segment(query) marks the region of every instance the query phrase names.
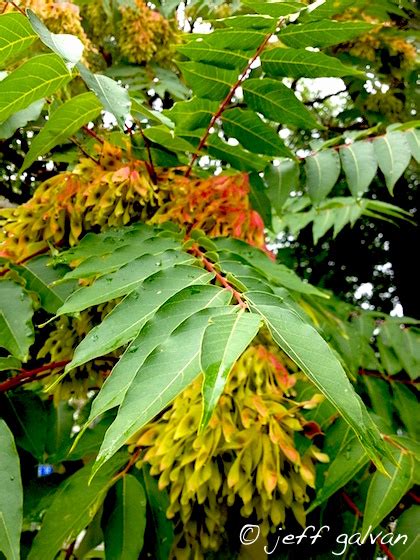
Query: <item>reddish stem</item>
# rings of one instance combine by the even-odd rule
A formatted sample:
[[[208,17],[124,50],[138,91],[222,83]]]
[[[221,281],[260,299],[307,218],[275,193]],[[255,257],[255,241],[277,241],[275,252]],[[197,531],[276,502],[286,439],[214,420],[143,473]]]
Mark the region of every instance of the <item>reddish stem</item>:
[[[215,275],[217,281],[226,289],[230,291],[240,307],[244,309],[248,309],[248,305],[242,298],[241,293],[234,288],[224,277],[221,273],[217,271],[213,263],[208,260],[203,252],[196,246],[193,246],[189,252],[200,258],[206,269],[210,272]]]
[[[370,371],[365,370],[361,367],[359,370],[359,375],[368,376],[378,378],[391,383],[399,383],[407,385],[414,386],[420,384],[420,381],[407,380],[403,380],[397,379],[393,376],[382,374],[380,372]]]
[[[253,56],[248,62],[245,68],[235,83],[231,88],[225,98],[221,103],[218,109],[211,119],[204,134],[201,139],[196,150],[193,155],[184,177],[189,177],[191,173],[193,165],[198,158],[201,151],[205,145],[212,128],[220,117],[229,104],[237,88],[239,87],[246,77],[252,65],[261,54],[267,45],[273,34],[271,32],[266,35],[264,39]]]
[[[22,14],[26,17],[26,15],[25,11],[20,8],[15,2],[9,2],[10,4]]]
[[[363,516],[363,514],[354,502],[347,493],[343,491],[341,494],[342,497],[346,503],[355,515],[358,518]]]
[[[127,464],[122,471],[121,471],[114,477],[114,481],[119,479],[126,475],[133,466],[137,461],[139,457],[142,450],[141,448],[138,448],[133,454]]]
[[[49,251],[49,247],[45,247],[28,256],[14,263],[16,265],[20,265],[35,257],[45,253]],[[0,277],[5,275],[6,273],[10,271],[10,268],[6,268],[0,271]]]
[[[22,385],[28,382],[33,380],[40,374],[56,369],[61,368],[68,364],[72,360],[61,360],[63,361],[52,362],[31,370],[26,370],[22,369],[19,374],[12,377],[4,382],[0,383],[0,394],[14,388]]]
[[[420,503],[420,497],[419,497],[412,491],[411,490],[408,494],[416,503]]]
[[[148,162],[145,162],[148,173],[150,178],[155,186],[158,182],[157,175],[154,165],[151,152],[150,143],[147,137],[145,136],[143,128],[139,121],[135,121],[137,125],[144,142],[147,153],[148,158]]]
[[[356,517],[359,518],[363,516],[363,514],[356,505],[346,492],[342,492],[341,494],[343,498]],[[378,539],[377,543],[379,547],[389,560],[396,560],[394,556],[387,546]]]

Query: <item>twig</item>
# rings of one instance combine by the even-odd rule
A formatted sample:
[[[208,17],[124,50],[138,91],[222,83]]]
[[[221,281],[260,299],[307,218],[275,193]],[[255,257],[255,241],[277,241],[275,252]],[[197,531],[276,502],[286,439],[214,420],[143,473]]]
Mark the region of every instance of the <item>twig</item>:
[[[144,142],[147,153],[148,158],[148,162],[146,162],[146,168],[149,174],[150,178],[155,186],[158,182],[157,174],[154,165],[151,152],[150,143],[147,137],[145,136],[143,128],[141,124],[138,120],[134,120],[139,130]]]
[[[10,3],[10,4],[22,14],[26,17],[26,14],[24,10],[14,2],[13,1],[8,3]]]
[[[214,125],[228,106],[236,90],[245,79],[253,63],[254,63],[264,50],[273,34],[271,32],[266,35],[264,39],[253,56],[248,62],[245,68],[235,83],[230,89],[227,95],[220,105],[218,109],[211,119],[204,134],[201,139],[196,150],[192,156],[191,160],[185,174],[185,177],[189,177],[191,173],[193,165],[198,158],[201,151],[205,145],[211,130]]]
[[[137,461],[139,457],[142,450],[141,448],[138,448],[133,454],[130,458],[129,462],[127,464],[122,471],[121,471],[114,477],[114,481],[118,480],[123,477],[124,477]]]
[[[90,129],[85,125],[83,125],[82,128],[83,131],[88,135],[92,137],[99,142],[99,143],[104,144],[104,140],[92,129]]]
[[[203,252],[196,246],[194,246],[188,251],[198,257],[202,262],[207,270],[215,275],[217,281],[226,289],[231,292],[233,296],[242,309],[248,309],[248,305],[243,299],[241,293],[234,288],[216,269],[213,263],[208,260]]]
[[[361,368],[359,370],[359,375],[378,378],[391,383],[398,383],[407,385],[416,387],[415,386],[420,384],[420,381],[406,380],[397,379],[393,376],[383,374],[379,372],[373,371],[368,371]]]
[[[26,370],[22,369],[19,374],[12,377],[4,382],[0,383],[0,393],[3,393],[7,391],[20,386],[28,382],[39,378],[39,374],[50,371],[56,369],[61,369],[66,365],[72,360],[61,360],[63,361],[52,362],[39,367],[32,370]]]
[[[97,160],[86,151],[83,147],[75,138],[71,136],[69,139],[72,141],[85,156],[90,159],[96,164],[98,165],[99,164],[98,160]]]
[[[76,540],[74,540],[68,547],[66,550],[65,559],[63,560],[70,560],[70,559],[73,555],[76,543]]]

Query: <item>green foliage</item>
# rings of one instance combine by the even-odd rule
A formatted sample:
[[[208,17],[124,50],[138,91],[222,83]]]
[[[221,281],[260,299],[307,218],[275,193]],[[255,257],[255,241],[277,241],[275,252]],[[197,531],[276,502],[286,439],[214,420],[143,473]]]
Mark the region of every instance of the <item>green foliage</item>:
[[[32,323],[33,310],[31,300],[28,294],[17,284],[10,280],[6,280],[1,284],[0,303],[0,346],[7,349],[14,357],[24,361],[28,358],[29,349],[34,340],[34,329]]]
[[[299,452],[315,442],[330,459],[329,465],[317,465],[317,485],[307,509],[316,521],[334,524],[350,535],[355,523],[336,505],[349,495],[363,512],[362,533],[377,531],[396,516],[398,532],[410,535],[407,547],[399,543],[391,550],[401,559],[415,558],[417,510],[408,491],[418,482],[418,435],[416,383],[420,369],[420,331],[415,319],[393,317],[344,304],[323,288],[305,281],[282,261],[240,239],[221,237],[210,239],[200,230],[142,224],[139,209],[124,220],[124,227],[99,232],[97,225],[72,247],[52,242],[41,256],[28,237],[30,258],[0,253],[0,311],[0,557],[54,560],[74,553],[77,558],[100,557],[129,560],[169,557],[175,528],[165,514],[170,501],[152,472],[132,468],[141,454],[132,449],[139,431],[164,411],[202,373],[201,435],[210,423],[232,368],[257,335],[270,337],[299,370],[296,395],[305,383],[302,407],[306,429],[293,437]],[[127,2],[79,2],[78,36],[52,32],[34,12],[0,14],[0,31],[0,136],[18,157],[12,166],[5,161],[4,181],[11,181],[11,201],[22,183],[21,201],[30,197],[31,184],[50,175],[51,167],[72,170],[80,157],[67,146],[72,141],[85,158],[75,173],[102,164],[108,179],[95,178],[117,214],[120,174],[127,178],[144,171],[156,207],[141,214],[146,220],[166,206],[172,192],[220,175],[222,179],[241,172],[250,185],[249,201],[264,221],[268,235],[294,241],[311,230],[314,245],[322,238],[333,247],[337,235],[350,225],[413,222],[413,213],[397,206],[419,157],[419,121],[412,121],[411,91],[415,82],[408,22],[413,11],[413,3],[394,0],[299,2],[189,2],[174,18],[179,2],[155,2],[158,11],[172,20],[173,43],[166,62],[127,63],[107,26],[116,30]],[[43,344],[54,332],[72,336],[71,355],[60,354],[48,364],[43,362]],[[342,78],[344,102],[336,95],[313,99],[314,78]],[[397,122],[368,105],[376,95],[389,105],[404,104]],[[97,8],[105,39],[96,45],[87,20],[90,8]],[[98,147],[104,141],[122,148],[122,157],[105,161]],[[31,220],[31,205],[0,210],[0,228],[23,209]],[[35,478],[36,464],[54,470],[50,479]],[[349,558],[376,558],[376,551],[350,552]],[[209,33],[195,33],[195,23],[209,20]],[[305,553],[321,559],[331,552],[322,549]],[[312,400],[319,391],[326,399],[314,409]],[[201,228],[222,218],[214,211]],[[415,190],[412,182],[407,190],[410,210]],[[80,385],[84,394],[64,392],[66,388]],[[69,218],[55,214],[66,232]],[[63,201],[74,186],[63,183]],[[227,204],[221,212],[228,216],[237,209]],[[180,21],[191,34],[175,30]],[[119,131],[106,121],[110,112]],[[293,400],[295,387],[284,397]],[[16,242],[23,240],[17,225]],[[96,205],[109,204],[103,196]],[[66,201],[65,212],[75,211]],[[45,213],[33,230],[47,219]]]
[[[4,421],[0,418],[0,459],[2,467],[0,475],[1,488],[0,493],[0,551],[4,554],[7,559],[16,560],[20,559],[20,536],[22,524],[22,506],[23,498],[19,459],[13,437],[13,435]]]

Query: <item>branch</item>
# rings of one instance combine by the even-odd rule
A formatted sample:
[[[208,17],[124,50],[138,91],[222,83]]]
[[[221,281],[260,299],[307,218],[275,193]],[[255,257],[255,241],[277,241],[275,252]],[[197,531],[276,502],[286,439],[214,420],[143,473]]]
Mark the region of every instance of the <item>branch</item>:
[[[248,309],[248,304],[242,299],[242,294],[233,287],[224,277],[221,273],[217,271],[213,263],[208,260],[203,252],[196,246],[194,246],[188,251],[192,254],[199,258],[202,262],[207,270],[215,275],[217,281],[226,289],[231,292],[233,296],[241,308]]]
[[[56,369],[61,369],[66,365],[72,360],[61,360],[63,361],[52,362],[43,366],[41,366],[32,370],[24,370],[23,368],[19,374],[1,383],[0,384],[0,393],[3,393],[7,391],[20,386],[26,383],[37,379],[40,374]]]
[[[142,450],[141,448],[138,448],[133,454],[127,464],[122,471],[121,471],[115,475],[114,480],[114,482],[124,477],[129,471],[137,461],[139,457]]]
[[[156,172],[153,161],[150,147],[150,143],[147,137],[145,136],[143,128],[141,124],[138,120],[134,120],[139,130],[144,142],[148,157],[148,162],[145,162],[147,170],[149,174],[151,181],[156,185],[158,181]]]
[[[395,376],[386,375],[379,372],[373,371],[368,371],[361,368],[359,370],[359,375],[378,378],[391,383],[398,383],[407,385],[416,387],[415,386],[420,384],[420,381],[406,380],[396,379]]]
[[[189,165],[184,176],[189,177],[191,173],[193,165],[198,158],[200,152],[205,145],[211,130],[214,125],[228,106],[236,90],[245,79],[253,63],[254,63],[264,50],[273,34],[271,32],[266,35],[264,39],[253,56],[248,62],[245,68],[235,83],[231,88],[225,98],[221,103],[218,109],[211,119],[204,134],[199,143],[197,148],[192,157]]]

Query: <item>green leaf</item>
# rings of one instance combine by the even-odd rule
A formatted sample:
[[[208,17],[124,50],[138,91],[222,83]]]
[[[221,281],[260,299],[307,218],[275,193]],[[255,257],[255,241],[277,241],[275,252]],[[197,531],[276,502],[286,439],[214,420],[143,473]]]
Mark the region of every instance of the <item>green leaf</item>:
[[[420,538],[418,528],[420,525],[420,505],[412,505],[399,516],[397,520],[397,525],[398,535],[407,536],[407,539],[402,538],[398,542],[394,542],[392,548],[392,554],[399,560],[412,560],[418,558],[420,555]]]
[[[114,244],[112,247],[104,248],[111,252],[104,255],[94,256],[84,260],[81,264],[67,274],[65,279],[74,279],[89,278],[93,276],[102,276],[118,269],[134,260],[147,255],[157,256],[169,250],[177,250],[181,248],[181,242],[169,237],[151,236],[153,230],[145,230],[139,229],[135,235],[129,235],[124,239],[126,244],[118,245],[118,249]]]
[[[166,111],[166,115],[176,123],[177,127],[179,127],[184,131],[188,131],[207,127],[212,117],[216,112],[218,108],[218,103],[210,100],[193,97],[191,100],[178,102],[168,111]]]
[[[54,268],[48,265],[50,262],[50,257],[46,255],[41,255],[28,261],[24,264],[14,267],[22,278],[26,281],[26,289],[36,293],[40,301],[41,307],[53,315],[64,302],[69,295],[76,287],[76,283],[73,281],[62,283],[56,286],[51,284],[64,277],[68,270],[67,266],[59,265]]]
[[[342,166],[345,174],[350,191],[355,198],[359,198],[365,193],[376,174],[377,170],[377,163],[374,149],[371,143],[360,141],[348,145],[340,149],[340,154]]]
[[[350,383],[341,364],[333,351],[321,336],[311,325],[304,322],[295,312],[280,305],[281,300],[272,295],[256,293],[245,293],[246,298],[254,309],[263,317],[275,341],[282,349],[302,370],[315,385],[326,397],[352,428],[370,457],[377,465],[382,466],[381,459],[378,450],[383,448],[379,432],[375,425],[368,415],[364,405]]]
[[[62,59],[57,54],[42,54],[29,59],[0,82],[0,121],[4,121],[9,118],[12,114],[26,108],[37,100],[48,97],[62,87],[71,80],[72,76]]]
[[[166,492],[159,489],[157,480],[151,476],[144,464],[142,470],[143,478],[143,482],[151,515],[152,521],[150,528],[147,525],[148,535],[152,536],[152,558],[159,560],[167,560],[170,556],[173,539],[174,538],[173,523],[166,516],[166,511],[169,506],[169,500]]]
[[[299,185],[299,165],[294,161],[290,159],[281,159],[278,166],[270,165],[264,172],[264,179],[267,185],[267,195],[271,203],[277,214],[281,214],[284,204],[293,190],[297,190]]]
[[[193,145],[178,136],[175,136],[174,132],[163,126],[155,126],[144,129],[144,134],[148,139],[157,144],[162,146],[166,149],[176,152],[180,151],[184,153],[187,152],[194,153],[195,149]]]
[[[0,283],[0,347],[5,348],[15,357],[23,361],[27,360],[29,349],[34,340],[34,331],[32,323],[33,310],[31,297],[25,292],[21,286],[10,280],[5,280]]]
[[[247,263],[260,273],[271,283],[282,286],[294,291],[304,293],[316,295],[322,297],[327,297],[324,292],[319,290],[310,284],[300,279],[296,273],[284,265],[274,262],[261,250],[237,239],[219,238],[216,242],[218,248],[229,253],[236,259]]]
[[[19,13],[9,13],[0,15],[0,68],[3,68],[8,60],[14,58],[29,47],[35,40],[37,36],[33,31],[29,22],[26,17]]]
[[[223,48],[219,45],[210,45],[207,40],[200,39],[190,41],[185,45],[177,47],[177,51],[186,56],[193,61],[209,64],[220,67],[230,69],[237,69],[242,70],[247,66],[248,62],[252,55],[237,50],[237,44],[231,49],[227,49]]]
[[[44,457],[47,428],[47,410],[39,396],[32,392],[23,395],[18,393],[6,396],[2,405],[2,415],[7,422],[14,434],[16,444],[29,453],[38,461],[42,462]]]
[[[204,285],[202,286],[194,286],[185,288],[171,298],[158,310],[153,318],[146,324],[137,337],[131,344],[106,380],[99,393],[93,402],[88,422],[90,422],[104,412],[116,406],[120,405],[129,386],[140,370],[148,356],[161,344],[169,340],[173,332],[187,319],[203,309],[229,305],[230,295],[227,291],[212,285]]]
[[[406,138],[410,147],[411,153],[414,159],[420,164],[420,129],[411,129],[406,132]]]
[[[395,404],[398,414],[405,425],[408,432],[412,438],[418,441],[420,437],[420,428],[417,416],[418,408],[418,399],[415,393],[414,393],[407,387],[399,383],[392,383],[392,389],[395,401]]]
[[[146,523],[146,497],[142,486],[135,476],[126,473],[116,484],[111,490],[107,497],[105,511],[112,507],[104,528],[105,554],[106,560],[136,560],[138,557],[143,547],[144,534]]]
[[[131,101],[128,90],[107,76],[92,73],[82,64],[78,62],[77,67],[83,80],[88,88],[96,95],[101,102],[105,110],[113,114],[120,128],[125,131],[125,121],[130,118]]]
[[[351,40],[360,35],[373,30],[375,25],[364,22],[342,21],[336,21],[325,20],[302,24],[292,24],[281,30],[278,36],[281,42],[292,48],[319,47],[325,47],[334,45]]]
[[[306,183],[308,193],[313,203],[318,203],[328,196],[337,181],[341,169],[339,156],[336,151],[332,149],[327,149],[305,159]]]
[[[238,72],[234,70],[230,70],[196,62],[177,63],[185,79],[197,96],[213,100],[222,100],[228,93],[233,84],[238,80]]]
[[[304,4],[296,2],[292,2],[281,0],[269,0],[264,2],[258,1],[256,2],[252,0],[243,0],[242,3],[248,6],[258,13],[268,15],[277,18],[291,14],[300,11],[306,7]]]
[[[265,73],[273,77],[285,77],[296,78],[339,77],[355,75],[363,75],[363,73],[355,68],[344,64],[337,58],[332,57],[320,52],[314,52],[303,49],[277,48],[273,48],[264,52],[261,56],[262,67]]]
[[[13,436],[6,423],[0,418],[0,463],[1,467],[0,472],[0,552],[2,552],[7,560],[19,560],[20,556],[20,539],[22,524],[23,496],[19,459],[14,441]]]
[[[31,104],[30,106],[13,114],[5,121],[0,126],[0,140],[7,139],[11,137],[18,129],[24,127],[31,121],[38,119],[40,115],[45,102],[43,98]]]
[[[141,121],[147,119],[151,123],[159,123],[164,125],[169,128],[173,128],[173,122],[168,118],[161,112],[154,110],[150,109],[144,105],[143,106],[143,101],[132,97],[131,100],[132,105],[131,108],[131,113],[133,117]]]
[[[87,287],[83,287],[72,293],[63,305],[57,312],[57,315],[75,313],[87,308],[116,298],[127,294],[133,291],[142,284],[144,280],[160,270],[166,269],[178,264],[188,264],[194,262],[195,259],[186,253],[178,251],[167,251],[160,255],[156,256],[148,254],[132,261],[116,271],[102,276],[91,285]]]
[[[66,371],[70,371],[92,359],[106,354],[123,345],[135,337],[148,320],[153,317],[157,310],[173,296],[185,288],[192,285],[209,283],[213,275],[197,267],[179,265],[171,269],[161,271],[146,279],[140,287],[124,298],[98,326],[94,327],[76,348],[71,363],[67,365]]]
[[[55,495],[53,500],[44,517],[41,528],[36,536],[27,560],[53,560],[66,542],[74,539],[91,521],[101,505],[108,490],[113,485],[113,475],[128,461],[125,453],[114,457],[93,480],[89,482],[92,466],[88,464],[63,481]]]
[[[411,150],[405,133],[394,131],[374,140],[373,144],[379,167],[384,175],[386,184],[389,191],[392,195],[395,184],[402,175],[410,162],[411,156]]]
[[[256,30],[252,30],[244,28],[233,28],[228,29],[217,29],[210,34],[200,35],[196,38],[195,34],[191,35],[192,41],[188,42],[188,46],[202,40],[209,49],[220,49],[248,51],[254,51],[263,43],[266,38],[266,34],[264,31]],[[252,52],[243,66],[246,67],[248,60],[252,57]],[[221,62],[223,62],[223,58],[221,57]]]
[[[203,335],[210,319],[221,313],[228,313],[235,310],[234,305],[223,308],[216,308],[200,311],[185,321],[171,336],[167,341],[157,347],[146,359],[127,391],[116,418],[106,434],[94,467],[95,472],[118,451],[120,447],[140,429],[160,412],[200,374],[200,351]]]
[[[88,92],[72,98],[60,106],[50,115],[49,119],[35,138],[31,140],[30,148],[25,158],[19,173],[21,173],[26,169],[39,157],[49,152],[56,146],[65,142],[83,126],[93,120],[100,114],[102,107],[94,94]]]
[[[85,235],[76,246],[60,253],[54,258],[54,262],[58,264],[70,264],[75,261],[79,263],[91,258],[97,259],[108,255],[118,251],[122,247],[126,245],[133,245],[142,244],[145,240],[158,235],[159,230],[151,228],[143,223],[139,222],[135,224],[118,228],[114,228],[98,234],[90,232]]]
[[[67,34],[57,34],[50,32],[47,28],[31,9],[27,9],[26,12],[30,23],[33,29],[37,34],[43,43],[72,66],[79,62],[83,54],[84,46],[80,39],[73,35]]]
[[[324,478],[315,499],[310,505],[308,512],[313,510],[328,499],[334,494],[348,483],[351,479],[355,477],[359,470],[369,463],[369,457],[356,436],[344,440],[334,459],[324,474]]]
[[[278,123],[291,125],[308,130],[322,127],[301,101],[298,100],[293,91],[283,84],[275,80],[266,77],[264,80],[252,79],[245,81],[243,85],[244,97],[245,102],[255,111],[262,113],[267,118]]]
[[[368,490],[363,520],[362,535],[364,537],[371,533],[379,524],[398,504],[412,485],[412,479],[414,468],[414,460],[412,454],[397,449],[393,449],[393,453],[396,464],[386,459],[385,464],[386,469],[390,476],[386,476],[378,471],[373,476]]]
[[[277,157],[292,157],[292,153],[285,145],[273,128],[262,120],[257,114],[251,111],[234,108],[224,112],[222,117],[224,130],[228,136],[236,138],[241,143],[243,147],[254,153],[269,155]]]
[[[249,174],[250,191],[249,198],[251,206],[262,218],[265,226],[270,230],[272,227],[272,214],[270,201],[267,196],[267,189],[265,184],[259,174],[254,172]]]
[[[236,29],[239,28],[254,29],[270,31],[274,32],[277,23],[276,20],[266,15],[246,14],[247,15],[232,16],[219,20],[227,27]]]
[[[234,364],[258,332],[260,325],[259,316],[241,311],[233,315],[220,316],[212,318],[204,333],[200,356],[201,369],[204,375],[202,390],[203,398],[203,410],[200,425],[200,430],[204,429],[207,425],[222,393],[229,374]]]
[[[0,357],[0,371],[17,370],[21,369],[22,366],[21,361],[11,356],[7,356],[9,357]]]
[[[239,171],[261,171],[267,166],[267,158],[253,154],[239,146],[233,146],[220,139],[217,135],[214,134],[209,136],[207,141],[208,153],[212,156],[228,163],[235,169]]]

